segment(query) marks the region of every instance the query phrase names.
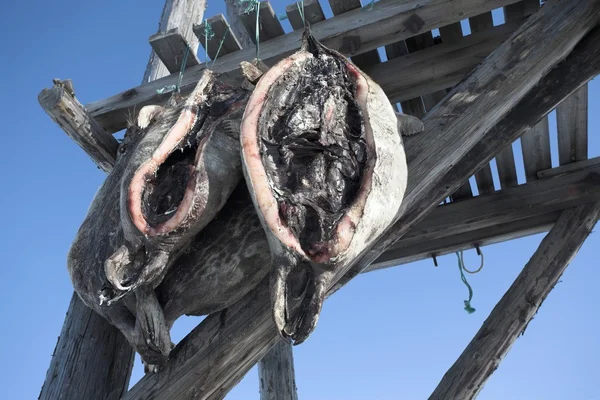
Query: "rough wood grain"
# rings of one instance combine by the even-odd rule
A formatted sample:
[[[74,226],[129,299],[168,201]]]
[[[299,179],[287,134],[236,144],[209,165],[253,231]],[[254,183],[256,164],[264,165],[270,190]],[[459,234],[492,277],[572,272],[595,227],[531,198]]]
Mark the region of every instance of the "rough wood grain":
[[[339,15],[354,10],[361,9],[361,0],[328,0],[334,16]],[[360,68],[369,65],[378,64],[381,60],[378,51],[375,49],[351,57],[352,62]],[[352,46],[356,46],[360,47],[361,43],[361,40],[353,40],[354,38],[349,37],[349,42]]]
[[[550,145],[548,121],[547,116],[531,129],[523,134],[521,138],[521,145],[525,170],[525,174],[527,182],[537,179],[537,172],[543,170],[551,168]]]
[[[288,341],[280,340],[260,361],[258,365],[259,374],[260,396],[261,400],[298,400],[295,378],[292,345]]]
[[[346,55],[361,54],[387,44],[394,43],[412,36],[479,14],[492,8],[514,3],[516,0],[497,0],[492,4],[485,0],[455,0],[451,9],[447,9],[447,0],[431,0],[425,3],[418,0],[380,0],[368,12],[358,9],[347,12],[314,25],[311,30],[314,36],[326,46],[339,50]],[[150,104],[161,104],[168,98],[168,94],[159,94],[156,90],[168,85],[175,84],[179,78],[177,73],[166,78],[130,89],[111,97],[86,105],[87,110],[110,132],[115,132],[125,127],[125,115],[130,110]],[[260,47],[260,58],[270,65],[297,50],[301,43],[301,31],[296,31],[263,43]],[[241,79],[239,72],[239,62],[251,60],[255,57],[255,49],[245,49],[219,58],[212,68],[216,73],[223,74],[222,78]],[[181,89],[184,95],[190,92],[201,75],[204,65],[187,69],[183,78]],[[461,75],[453,74],[447,78],[441,77],[442,88],[454,86],[472,67],[471,63]],[[414,14],[423,20],[423,25],[413,32],[401,27],[406,23],[415,20]],[[411,94],[410,98],[416,97]]]
[[[410,176],[404,211],[398,220],[376,244],[353,263],[340,270],[334,280],[339,280],[332,292],[363,270],[461,184],[464,180],[492,158],[505,144],[509,143],[571,93],[598,73],[600,69],[600,29],[588,36],[566,61],[555,67],[558,62],[566,57],[588,30],[600,21],[600,1],[572,0],[549,0],[539,13],[530,18],[512,38],[504,43],[461,83],[452,90],[447,98],[424,117],[425,134],[413,136],[407,146]],[[125,395],[124,400],[156,398],[167,400],[190,398],[204,399],[231,389],[230,385],[246,373],[279,339],[272,320],[267,278],[253,292],[224,312],[208,317],[174,349],[170,362],[164,370],[151,376],[146,376]],[[504,121],[500,130],[492,129],[523,99],[532,102],[525,112],[512,114],[512,119]],[[557,83],[557,76],[564,76],[566,70],[571,73]],[[539,32],[544,26],[545,36],[540,38]],[[535,88],[535,95],[525,96]],[[550,71],[538,87],[534,87]]]
[[[219,57],[240,50],[242,47],[232,26],[227,22],[222,14],[219,14],[203,21],[201,24],[195,24],[193,28],[194,33],[197,37],[201,45],[206,51],[211,60],[214,60],[219,51]],[[206,25],[207,22],[214,34],[211,38],[210,34],[207,41],[205,37]]]
[[[153,50],[170,73],[180,72],[184,59],[186,59],[185,69],[200,64],[196,56],[196,49],[189,44],[184,36],[179,31],[177,27],[164,32],[160,32],[150,37],[149,42]],[[187,59],[184,55],[188,52]]]
[[[528,325],[538,312],[543,302],[554,287],[594,227],[600,213],[600,203],[591,203],[564,211],[554,226],[542,241],[535,253],[511,286],[494,308],[478,332],[455,363],[446,373],[430,397],[429,400],[456,399],[473,400],[481,390],[489,377],[494,372],[519,336],[523,334]]]
[[[109,172],[114,164],[116,159],[118,144],[117,140],[110,134],[94,119],[77,99],[63,86],[61,80],[50,89],[43,89],[38,96],[38,102],[44,110],[65,132],[71,138],[80,146],[103,171]]]
[[[239,17],[243,10],[242,3],[237,0],[225,0],[226,8],[227,19],[232,30],[242,48],[250,48],[253,44],[251,39],[241,21]]]
[[[260,3],[259,22],[259,44],[280,36],[283,36],[285,33],[277,16],[270,3],[265,1]],[[245,28],[248,35],[253,43],[256,44],[256,10],[245,12],[242,10],[238,17]]]
[[[561,175],[571,173],[585,168],[594,167],[600,164],[600,157],[595,157],[593,158],[567,164],[558,167],[540,171],[538,173],[538,179],[543,179]]]
[[[586,84],[557,107],[558,144],[559,150],[559,164],[563,165],[571,162],[585,160],[588,156],[588,88]]]
[[[402,113],[414,116],[418,118],[422,118],[425,113],[425,107],[421,97],[417,97],[412,99],[411,99],[400,102],[400,105]],[[391,60],[402,56],[406,56],[409,52],[405,41],[399,41],[399,42],[391,44],[385,46],[386,55],[388,60]]]
[[[550,226],[557,219],[557,213],[566,209],[591,202],[600,201],[600,166],[596,164],[582,165],[571,170],[547,171],[544,175],[553,177],[498,191],[495,193],[437,207],[403,237],[387,249],[367,270],[374,270],[428,258],[433,254],[442,255],[461,249],[472,248],[475,244],[482,245],[542,231]]]
[[[128,387],[134,357],[134,353],[123,335],[113,326],[109,324],[99,315],[84,305],[74,292],[51,362],[40,396],[38,400],[75,399],[98,400],[120,400]],[[188,21],[190,33],[194,18],[202,19],[205,1],[201,0],[189,3],[193,9],[184,7],[180,1],[166,0],[160,26],[167,31],[169,23],[182,23],[181,27],[185,26],[182,21]],[[168,71],[152,51],[144,77],[144,82],[163,76]]]
[[[312,26],[314,23],[320,22],[326,19],[319,1],[317,0],[305,0],[303,3],[303,12],[306,22]],[[294,30],[304,29],[304,22],[300,13],[301,2],[299,2],[286,6],[286,14],[291,25]]]
[[[194,52],[193,54],[195,58],[198,44],[198,40],[192,30],[193,23],[199,23],[202,19],[206,5],[206,0],[166,0],[161,16],[159,24],[158,32],[165,32],[175,28],[180,28],[180,33]],[[152,50],[142,82],[142,84],[151,82],[170,74],[169,72],[156,53]],[[106,128],[104,122],[100,121],[102,125]],[[115,131],[126,128],[123,126]]]
[[[67,400],[78,399],[101,400],[119,400],[126,391],[129,382],[134,353],[125,339],[112,325],[92,311],[74,293],[72,297],[62,330],[52,357],[51,363],[46,375],[46,378],[38,400]]]

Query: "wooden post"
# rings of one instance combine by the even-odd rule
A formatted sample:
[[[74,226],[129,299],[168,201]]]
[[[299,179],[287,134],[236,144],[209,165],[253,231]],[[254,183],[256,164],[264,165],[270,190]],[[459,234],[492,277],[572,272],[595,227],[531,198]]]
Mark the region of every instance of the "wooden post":
[[[260,360],[258,366],[259,372],[260,400],[298,400],[297,390],[295,380],[292,345],[288,341],[281,340],[271,348],[267,354]]]
[[[117,329],[83,303],[74,292],[51,362],[38,400],[54,400],[58,399],[71,400],[79,399],[94,400],[118,400],[126,393],[128,386],[134,359],[134,352],[124,337]],[[179,26],[192,33],[192,24],[201,19],[205,8],[205,0],[190,1],[187,8],[181,7],[182,3],[189,3],[176,0],[166,0],[161,19],[161,31],[170,28],[169,23],[180,23],[184,21],[188,24]],[[77,132],[77,137],[98,139],[98,149],[107,148],[116,153],[115,140],[112,136],[108,138],[102,135],[103,128],[91,118],[86,124],[82,124],[79,128],[75,125],[67,126]],[[144,82],[170,74],[153,51],[144,76]],[[88,114],[83,108],[79,109],[73,93],[65,93],[63,88],[60,93],[50,93],[49,99],[58,98],[57,105],[74,105],[63,110],[84,111],[82,117],[85,122]],[[114,159],[106,158],[93,159],[108,172],[114,164]],[[99,136],[90,135],[89,132],[97,134],[101,132]],[[68,129],[59,122],[61,126],[69,133]],[[88,149],[78,141],[83,148]]]
[[[535,253],[506,293],[492,311],[478,332],[455,363],[446,373],[437,387],[429,398],[430,400],[455,399],[468,400],[476,397],[489,377],[496,369],[503,358],[508,352],[518,337],[522,334],[562,275],[595,225],[600,213],[600,203],[591,203],[564,211],[552,229],[542,241]]]

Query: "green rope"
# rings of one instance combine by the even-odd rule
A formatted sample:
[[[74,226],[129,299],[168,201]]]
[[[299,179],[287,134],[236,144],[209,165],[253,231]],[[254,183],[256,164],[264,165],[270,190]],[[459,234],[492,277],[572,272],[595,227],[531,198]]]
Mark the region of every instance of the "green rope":
[[[205,43],[204,47],[205,51],[205,63],[209,62],[208,61],[208,56],[207,52],[208,46],[208,40],[213,38],[215,34],[210,24],[207,20],[205,20],[204,27],[204,31]]]
[[[296,4],[304,26],[306,27],[306,23],[304,13],[304,0],[301,0],[301,2],[297,2]]]
[[[176,85],[168,85],[156,90],[158,94],[168,93],[173,91],[180,92],[181,85],[184,72],[186,67],[188,56],[189,56],[190,48],[186,47],[179,74],[178,80]]]
[[[464,300],[465,307],[464,308],[467,313],[471,314],[476,311],[471,305],[471,301],[473,297],[473,291],[464,274],[464,265],[463,252],[461,251],[456,253],[458,260],[458,265],[461,276],[462,281],[467,287],[469,292],[469,296],[468,300]]]
[[[260,4],[260,0],[238,0],[237,4],[244,8],[243,14],[248,14],[256,9],[256,26],[255,33],[256,55],[256,59],[259,59],[259,54],[260,50],[259,45],[260,40],[259,27]]]
[[[223,45],[226,38],[229,32],[229,27],[228,27],[224,34],[222,39],[217,50],[214,60],[212,61],[211,68],[211,70],[218,57]]]

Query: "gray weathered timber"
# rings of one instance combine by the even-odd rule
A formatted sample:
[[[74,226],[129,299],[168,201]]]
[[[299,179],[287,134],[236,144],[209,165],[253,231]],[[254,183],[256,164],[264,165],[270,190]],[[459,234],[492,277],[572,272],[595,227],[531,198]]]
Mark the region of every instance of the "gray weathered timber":
[[[74,292],[50,365],[39,400],[74,399],[99,400],[116,400],[121,398],[128,388],[134,354],[129,344],[119,330],[105,320],[98,314],[84,305],[80,298]],[[197,19],[202,19],[205,4],[203,0],[191,2],[194,9],[190,14],[185,8],[173,7],[173,0],[166,0],[160,26],[168,30],[167,21],[183,21],[182,15],[175,14],[195,15]],[[144,82],[160,77],[168,72],[152,51],[144,77]],[[61,375],[61,379],[54,378]]]
[[[178,28],[179,32],[188,44],[195,58],[198,45],[198,38],[193,34],[192,28],[194,23],[199,23],[202,19],[206,5],[206,0],[166,0],[161,16],[159,24],[158,33],[166,32],[174,28]],[[152,82],[170,74],[167,68],[161,61],[156,53],[152,51],[143,77],[142,84]],[[114,130],[117,131],[126,127],[121,125],[121,128]],[[103,121],[100,121],[106,127]]]
[[[222,14],[218,14],[199,24],[195,24],[193,28],[194,34],[198,37],[200,44],[205,50],[211,60],[215,59],[217,55],[220,57],[233,52],[239,51],[242,47],[236,33],[234,33],[233,28],[224,17]],[[206,23],[208,23],[214,35],[206,40],[205,35]]]
[[[551,168],[550,144],[549,135],[548,118],[544,117],[541,121],[528,131],[521,136],[521,145],[525,170],[525,174],[527,182],[537,179],[537,172]]]
[[[175,27],[165,32],[159,32],[149,38],[149,42],[153,50],[170,73],[180,72],[184,60],[186,61],[185,66],[186,69],[199,64],[196,54],[196,49],[192,48],[191,44],[187,42],[186,38],[180,33],[179,28]],[[186,58],[186,52],[188,53]]]
[[[575,90],[600,72],[600,29],[593,30],[568,58],[567,56],[589,29],[597,24],[600,18],[600,1],[572,0],[560,2],[549,0],[540,12],[531,17],[515,34],[492,54],[424,118],[425,134],[415,135],[407,145],[410,176],[404,212],[393,227],[367,252],[345,268],[335,278],[339,280],[332,292],[361,272],[471,175],[494,156],[502,147],[512,141]],[[267,278],[256,289],[225,312],[209,316],[173,350],[170,362],[164,370],[151,376],[145,376],[123,399],[184,399],[194,395],[199,399],[210,398],[216,393],[226,393],[279,339],[272,319]],[[502,130],[491,129],[518,104],[527,106],[503,121]],[[544,26],[545,36],[540,38],[539,31]],[[528,55],[525,59],[520,58],[525,51]],[[482,96],[492,91],[494,96]]]
[[[418,0],[383,0],[375,3],[369,12],[358,9],[347,12],[314,25],[311,30],[315,38],[328,47],[339,50],[346,55],[361,54],[387,44],[394,43],[412,36],[488,11],[492,8],[514,3],[516,0],[497,0],[492,3],[485,0],[454,0],[452,9],[447,9],[447,0],[434,0],[424,3]],[[111,97],[86,105],[91,114],[110,132],[118,131],[126,126],[125,116],[127,112],[149,104],[163,104],[167,99],[169,94],[158,94],[156,90],[165,86],[177,83],[178,73],[165,78],[130,89]],[[296,31],[262,43],[260,47],[260,59],[270,65],[300,48],[302,31]],[[253,60],[256,51],[252,48],[232,53],[219,58],[212,68],[216,73],[225,74],[221,78],[226,81],[227,76],[233,80],[240,79],[239,66],[241,61]],[[183,76],[181,90],[184,95],[190,92],[200,77],[205,65],[189,68]],[[454,74],[442,81],[442,88],[454,86],[473,66],[471,61],[461,75]],[[406,23],[414,20],[414,14],[423,20],[423,25],[418,29],[397,29]],[[348,45],[348,35],[360,43],[359,47]],[[427,81],[432,81],[430,65],[424,65],[428,67]],[[416,97],[411,93],[410,98]]]
[[[298,398],[295,380],[292,345],[288,341],[280,340],[259,362],[259,374],[260,396],[260,400],[297,400]]]
[[[274,10],[269,2],[260,2],[259,25],[259,44],[277,37],[285,35],[283,28]],[[256,15],[257,9],[248,12],[242,11],[238,17],[245,28],[248,35],[253,43],[256,44]]]
[[[126,391],[129,383],[134,354],[131,348],[120,332],[104,319],[84,305],[75,292],[72,297],[62,330],[52,357],[51,363],[46,375],[46,378],[38,400],[70,400],[74,399],[105,400],[119,400]]]
[[[519,186],[505,189],[495,193],[437,207],[403,237],[387,249],[367,270],[379,269],[428,258],[433,254],[442,255],[461,249],[471,248],[476,244],[480,246],[509,239],[509,235],[519,237],[543,231],[551,226],[551,222],[555,222],[559,212],[572,207],[600,200],[600,168],[598,164],[581,165],[575,169],[581,162],[572,164],[572,170],[559,169],[555,174],[546,173],[552,178],[538,180]]]
[[[72,139],[78,144],[103,171],[109,172],[114,164],[116,159],[118,144],[117,140],[102,127],[88,112],[78,100],[74,97],[74,93],[69,92],[59,80],[51,89],[43,89],[38,96],[39,103],[44,110],[65,132]]]
[[[586,84],[557,107],[557,113],[558,138],[559,156],[559,164],[563,165],[571,162],[585,160],[588,156],[588,89]]]
[[[361,8],[361,0],[328,0],[334,16],[338,15]],[[381,62],[378,50],[374,49],[351,57],[351,61],[360,68],[362,68],[367,65],[372,65]],[[349,46],[360,47],[362,42],[359,38],[358,42],[354,36],[347,36]]]
[[[422,118],[425,113],[425,108],[421,96],[416,98],[407,100],[400,103],[402,113],[414,116],[418,118]],[[399,42],[391,44],[385,46],[386,55],[389,60],[403,56],[406,56],[408,53],[408,49],[405,41],[399,41]]]
[[[593,167],[600,165],[600,157],[595,157],[593,158],[567,164],[557,167],[544,170],[538,172],[538,179],[543,179],[570,173],[586,168]]]
[[[247,48],[252,47],[253,43],[251,39],[241,21],[239,17],[243,10],[242,3],[237,0],[225,0],[226,8],[227,19],[230,27],[232,31],[237,38],[242,48]]]
[[[305,0],[303,3],[303,10],[305,21],[310,25],[320,22],[326,19],[319,1],[317,0]],[[299,2],[286,6],[286,14],[291,25],[294,30],[303,29],[305,25],[299,10],[301,3]]]
[[[446,373],[430,397],[429,400],[462,399],[467,400],[474,399],[517,339],[524,331],[581,247],[596,223],[600,212],[600,203],[591,203],[564,211],[554,226],[542,241],[535,253],[511,286],[494,308],[480,329],[458,359]]]

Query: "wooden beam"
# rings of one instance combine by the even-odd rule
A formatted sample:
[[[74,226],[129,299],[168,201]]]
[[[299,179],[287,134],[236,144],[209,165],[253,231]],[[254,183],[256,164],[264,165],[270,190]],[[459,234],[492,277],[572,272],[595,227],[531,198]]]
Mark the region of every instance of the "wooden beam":
[[[298,400],[294,369],[292,345],[288,341],[280,340],[259,362],[259,374],[260,396],[260,400]]]
[[[418,0],[382,0],[375,3],[370,11],[356,9],[314,25],[311,30],[314,36],[326,46],[340,50],[343,54],[351,56],[369,51],[385,45],[403,40],[411,36],[479,14],[492,8],[514,3],[516,0],[497,0],[492,4],[485,0],[454,0],[452,8],[448,9],[446,0],[432,0],[424,3]],[[164,86],[176,84],[178,80],[178,74],[174,74],[166,78],[130,89],[109,98],[92,103],[86,106],[92,115],[110,132],[117,132],[125,127],[125,115],[130,110],[150,104],[161,104],[168,99],[169,94],[160,94],[156,91]],[[262,43],[260,47],[260,56],[263,61],[270,65],[300,48],[302,31],[296,31]],[[256,56],[253,48],[235,52],[219,58],[212,68],[216,73],[222,74],[224,80],[228,78],[234,81],[241,78],[239,71],[240,62],[251,60]],[[192,90],[202,73],[204,64],[187,70],[182,80],[181,90],[184,95]],[[461,74],[453,74],[441,82],[447,87],[454,86],[472,67],[472,61]],[[431,65],[428,65],[429,79],[431,81]],[[406,24],[409,28],[398,29]],[[417,20],[424,23],[416,25]],[[410,98],[415,97],[411,92]]]
[[[588,88],[586,84],[557,107],[557,113],[558,138],[559,156],[559,164],[563,165],[571,162],[585,160],[588,156]]]
[[[231,29],[238,41],[242,48],[250,48],[253,44],[251,39],[241,21],[238,16],[244,11],[243,3],[238,0],[225,0],[227,17]]]
[[[417,97],[412,99],[411,99],[400,102],[400,105],[402,113],[414,116],[418,118],[422,118],[425,113],[425,108],[421,97]],[[388,45],[385,46],[386,55],[389,61],[399,57],[406,56],[409,52],[405,41],[399,41],[399,42]]]
[[[134,353],[122,333],[98,314],[86,306],[74,292],[63,326],[62,331],[52,357],[51,363],[38,400],[73,399],[96,399],[119,400],[128,388],[134,357]],[[166,0],[160,26],[167,30],[170,21],[189,21],[191,32],[192,16],[202,20],[205,0],[193,1],[188,3],[193,9],[182,7],[185,1]],[[167,71],[152,51],[144,77],[144,81],[159,77]]]
[[[471,400],[475,398],[491,375],[495,371],[518,337],[523,334],[528,325],[537,313],[543,302],[554,287],[594,227],[600,214],[600,203],[591,203],[564,211],[552,229],[542,241],[535,253],[514,282],[495,307],[478,332],[455,363],[444,376],[429,398],[430,400],[455,399]]]
[[[509,188],[495,193],[437,207],[403,237],[387,249],[367,270],[374,270],[446,254],[460,250],[511,239],[543,231],[551,226],[557,217],[556,213],[572,207],[600,200],[600,165],[593,164],[568,171],[558,171],[553,175],[547,172],[552,178],[534,181],[517,187]]]
[[[361,9],[361,0],[328,0],[334,16],[346,13],[353,10]],[[377,49],[373,49],[351,57],[352,62],[360,68],[363,68],[364,66],[378,64],[381,60]],[[361,40],[356,41],[356,38],[348,36],[348,47],[361,47]]]
[[[492,158],[504,145],[520,135],[535,120],[546,114],[567,96],[598,73],[600,69],[600,28],[587,36],[568,58],[569,53],[582,38],[600,19],[600,1],[578,0],[548,0],[542,9],[528,20],[511,39],[505,42],[458,85],[424,118],[425,132],[410,138],[406,146],[409,163],[409,185],[400,217],[388,232],[353,262],[335,272],[333,292],[362,271],[460,185],[464,180]],[[199,399],[209,398],[216,392],[227,393],[231,384],[245,374],[279,339],[272,318],[267,276],[256,289],[226,311],[209,316],[173,350],[169,364],[159,373],[145,377],[124,396],[124,400],[155,398],[167,400],[188,398],[195,395]],[[530,108],[523,108],[504,123],[501,130],[492,129],[524,98],[532,103]],[[535,95],[527,96],[539,82]],[[543,27],[545,34],[542,39],[538,33]],[[571,72],[562,80],[556,76],[564,76],[566,71]]]
[[[319,1],[317,0],[304,0],[302,4],[304,5],[303,11],[304,17],[307,23],[311,25],[326,19]],[[291,25],[294,30],[304,29],[304,22],[300,13],[301,2],[297,2],[286,6],[286,14]]]
[[[206,51],[211,60],[214,60],[218,52],[220,57],[242,49],[242,47],[232,26],[227,22],[222,14],[219,14],[203,21],[201,24],[195,24],[193,28],[194,33],[197,37],[200,43]],[[208,23],[214,35],[206,40],[205,35],[205,31],[206,23]]]
[[[55,85],[49,89],[43,89],[38,96],[38,102],[47,114],[63,129],[66,134],[78,144],[103,171],[110,172],[116,160],[118,145],[117,140],[110,134],[95,120],[75,97],[71,85],[55,79]]]
[[[537,179],[537,172],[551,168],[549,130],[547,116],[531,129],[523,134],[521,138],[521,145],[525,170],[525,174],[527,182]]]
[[[133,362],[134,353],[130,346],[121,333],[104,319],[86,307],[74,292],[71,300],[64,324],[52,357],[51,363],[46,375],[46,378],[38,400],[73,399],[94,399],[119,400],[126,391],[128,386]]]
[[[206,4],[206,0],[166,0],[160,19],[158,33],[166,32],[179,27],[179,32],[193,52],[195,58],[198,45],[198,40],[192,30],[193,24],[198,23],[202,20]],[[162,62],[154,50],[151,53],[142,82],[147,84],[165,76],[170,75],[168,69]],[[174,76],[178,75],[179,71],[175,71]],[[107,128],[103,121],[100,121],[105,128]],[[121,126],[117,131],[126,127]],[[175,80],[172,84],[176,84]],[[197,65],[196,68],[201,68]]]
[[[277,16],[271,5],[267,0],[259,3],[260,8],[259,17],[259,43],[262,47],[262,43],[277,37],[286,35]],[[256,10],[248,12],[243,12],[239,14],[239,18],[253,43],[256,44]]]
[[[594,167],[600,165],[600,157],[596,157],[568,164],[558,167],[544,170],[538,172],[538,179],[543,179],[561,175],[570,173],[581,170],[581,169]]]
[[[186,60],[185,67],[186,69],[200,64],[196,56],[196,49],[191,46],[186,39],[180,32],[178,26],[165,32],[159,32],[149,38],[149,42],[155,53],[159,58],[170,73],[180,72],[184,59]]]

